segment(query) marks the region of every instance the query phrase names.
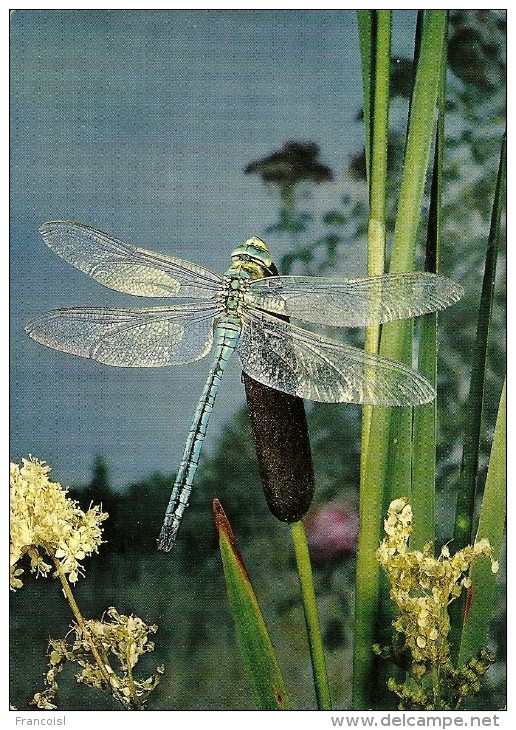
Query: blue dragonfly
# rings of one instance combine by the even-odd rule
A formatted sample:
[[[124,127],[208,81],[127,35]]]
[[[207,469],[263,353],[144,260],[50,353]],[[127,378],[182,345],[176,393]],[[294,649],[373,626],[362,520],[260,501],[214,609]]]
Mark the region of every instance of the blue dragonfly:
[[[154,307],[132,308],[81,307],[60,309],[36,317],[25,326],[29,336],[43,345],[71,354],[91,358],[103,364],[122,367],[156,367],[191,363],[214,351],[213,362],[195,413],[158,541],[158,547],[168,552],[173,546],[190,495],[207,427],[222,376],[232,354],[237,351],[243,370],[258,382],[289,394],[315,401],[402,406],[425,404],[436,396],[428,380],[406,365],[378,356],[290,323],[290,318],[324,326],[363,327],[438,311],[461,299],[462,287],[447,278],[428,273],[404,273],[352,279],[343,278],[269,275],[272,259],[266,243],[254,236],[232,251],[230,268],[221,276],[190,262],[136,247],[78,222],[57,221],[45,223],[40,230],[47,245],[67,262],[105,286],[118,291],[144,297],[185,298],[191,302]]]

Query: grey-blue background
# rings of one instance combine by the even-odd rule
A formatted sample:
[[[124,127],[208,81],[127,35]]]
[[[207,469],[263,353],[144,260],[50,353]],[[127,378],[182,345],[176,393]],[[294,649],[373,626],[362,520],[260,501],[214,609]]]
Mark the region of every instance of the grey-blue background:
[[[361,104],[361,84],[355,11],[278,10],[150,11],[15,11],[11,19],[11,227],[11,457],[16,460],[30,453],[52,464],[54,477],[65,483],[87,482],[95,454],[107,457],[113,484],[119,488],[156,470],[174,472],[209,364],[208,359],[188,366],[155,370],[114,369],[47,349],[26,338],[22,325],[35,314],[64,305],[141,306],[145,302],[105,289],[65,263],[43,245],[37,226],[51,219],[77,219],[140,245],[196,261],[221,273],[227,268],[229,250],[252,234],[261,234],[276,218],[278,199],[268,195],[258,178],[243,175],[243,167],[291,140],[316,141],[322,149],[322,160],[335,171],[335,182],[318,187],[311,205],[326,212],[346,189],[345,169],[350,156],[362,147],[363,129],[356,116]],[[210,429],[211,440],[244,399],[236,361],[221,390]],[[415,14],[403,10],[395,14],[396,38],[407,44],[393,51],[409,56]],[[356,249],[342,266],[360,272],[362,260]],[[288,243],[268,238],[273,253],[278,259]]]

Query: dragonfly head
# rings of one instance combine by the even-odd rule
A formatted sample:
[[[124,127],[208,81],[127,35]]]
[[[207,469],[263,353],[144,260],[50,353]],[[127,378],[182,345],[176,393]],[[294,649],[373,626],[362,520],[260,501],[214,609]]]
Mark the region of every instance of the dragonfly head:
[[[258,237],[254,236],[246,240],[244,244],[234,249],[231,254],[232,267],[242,268],[250,274],[251,278],[262,278],[267,271],[271,274],[272,258],[266,243]]]

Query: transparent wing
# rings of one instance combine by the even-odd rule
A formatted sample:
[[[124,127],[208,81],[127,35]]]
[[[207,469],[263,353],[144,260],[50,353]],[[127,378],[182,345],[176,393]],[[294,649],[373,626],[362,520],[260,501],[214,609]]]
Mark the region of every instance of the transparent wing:
[[[244,371],[254,379],[273,388],[310,400],[326,402],[342,402],[400,406],[420,404],[431,401],[435,396],[435,392],[427,380],[415,371],[402,364],[377,356],[370,355],[357,348],[336,342],[294,326],[265,313],[248,310],[243,316],[243,328],[238,350]]]
[[[166,297],[185,297],[209,299],[220,289],[222,280],[220,276],[193,263],[136,247],[83,224],[72,222],[55,221],[43,224],[40,229],[47,246],[73,266],[87,274],[106,287],[134,295]]]
[[[213,337],[213,320],[218,310],[211,304],[185,305],[140,309],[116,309],[91,307],[60,309],[37,317],[28,323],[25,329],[31,338],[51,348],[75,355],[91,358],[107,365],[126,367],[156,367],[193,362],[205,356],[211,348]]]
[[[427,273],[412,273],[386,274],[381,276],[356,279],[344,279],[325,277],[279,276],[255,280],[249,284],[248,301],[255,306],[270,312],[319,324],[350,327],[363,326],[412,317],[440,310],[459,300],[463,293],[462,287],[445,277]]]

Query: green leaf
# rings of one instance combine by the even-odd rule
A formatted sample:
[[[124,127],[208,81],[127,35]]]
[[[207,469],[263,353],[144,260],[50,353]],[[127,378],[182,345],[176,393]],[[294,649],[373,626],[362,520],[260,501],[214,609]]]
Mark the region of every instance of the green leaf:
[[[228,520],[219,501],[214,499],[213,512],[215,524],[219,537],[219,544],[228,595],[245,666],[249,676],[258,710],[285,710],[291,708],[290,702],[276,656],[263,617]]]
[[[414,516],[410,544],[412,549],[421,549],[426,543],[435,541],[436,465],[436,446],[437,406],[435,401],[414,409],[412,444],[413,442],[411,502]],[[442,210],[441,206],[444,140],[444,126],[446,102],[445,86],[446,76],[446,44],[444,44],[440,86],[438,97],[438,116],[430,197],[430,205],[427,230],[425,270],[437,274],[439,267],[442,220]],[[419,360],[418,368],[435,389],[437,386],[437,312],[422,316],[420,323]]]
[[[506,141],[504,136],[502,143],[497,181],[495,190],[491,222],[477,323],[476,341],[473,352],[469,397],[467,407],[467,417],[464,441],[460,486],[455,522],[454,543],[457,550],[471,542],[477,478],[485,377],[487,362],[487,352],[494,291],[501,216],[504,203],[504,191],[506,160]]]
[[[499,406],[485,487],[480,513],[477,534],[477,539],[489,538],[495,560],[499,559],[503,542],[506,510],[506,388],[504,383]],[[465,616],[459,654],[459,664],[464,665],[468,660],[476,655],[481,648],[487,646],[490,621],[493,609],[497,576],[492,573],[489,561],[481,560],[474,564],[471,571],[472,584],[469,590],[469,599]]]
[[[503,136],[491,221],[477,322],[476,338],[472,356],[472,365],[461,468],[460,479],[455,518],[454,541],[457,551],[473,541],[473,525],[481,432],[488,345],[493,301],[501,217],[504,201],[506,161],[506,138]],[[451,627],[450,640],[456,655],[462,642],[461,637],[464,619],[465,599],[461,596],[450,608],[450,619]]]
[[[364,109],[365,141],[367,179],[369,179],[371,144],[371,80],[372,76],[371,69],[373,50],[372,46],[373,42],[373,19],[374,11],[368,10],[357,10],[357,17],[361,57],[361,61],[363,88]]]
[[[327,225],[342,226],[347,224],[349,220],[348,216],[343,214],[338,211],[331,211],[323,216],[323,222]]]
[[[384,509],[391,500],[402,494],[411,495],[412,411],[410,408],[397,408],[373,407],[368,436],[366,441],[367,453],[362,455],[361,475],[360,530],[357,560],[357,574],[353,705],[355,709],[368,708],[372,665],[371,645],[375,640],[380,600],[380,576],[376,555]],[[446,32],[446,11],[426,11],[423,28],[411,107],[403,175],[401,184],[390,267],[391,272],[411,271],[414,267],[417,236],[420,222],[425,180],[433,134],[439,87],[442,80],[443,51]],[[412,321],[388,323],[382,326],[380,355],[410,364],[412,355]],[[390,621],[390,617],[384,617],[383,623]],[[366,126],[366,137],[370,134]]]
[[[302,521],[291,522],[291,533],[295,551],[297,568],[303,600],[303,605],[313,672],[317,701],[318,710],[331,710],[332,706],[322,639],[319,620],[311,565],[305,531]]]

